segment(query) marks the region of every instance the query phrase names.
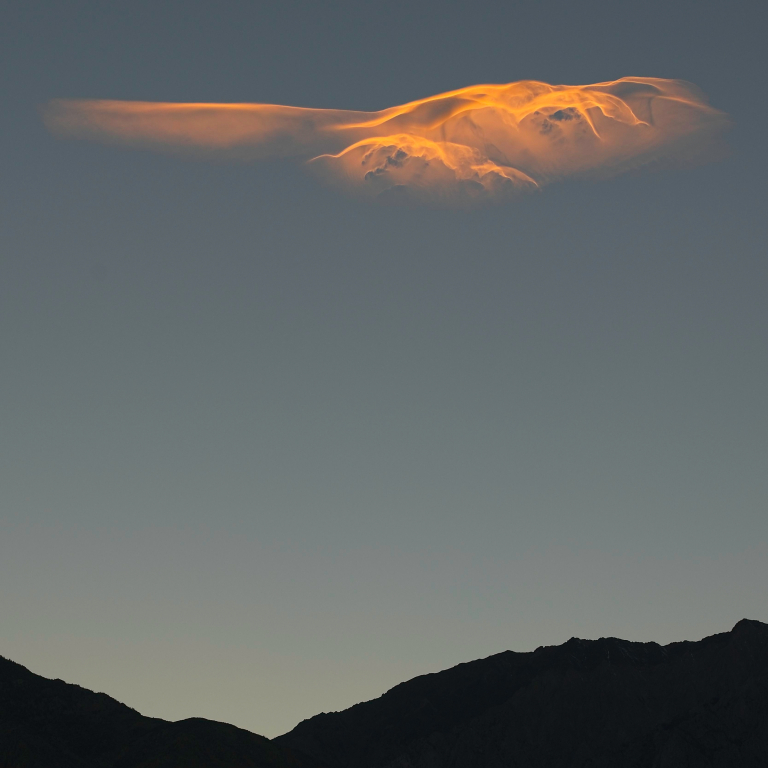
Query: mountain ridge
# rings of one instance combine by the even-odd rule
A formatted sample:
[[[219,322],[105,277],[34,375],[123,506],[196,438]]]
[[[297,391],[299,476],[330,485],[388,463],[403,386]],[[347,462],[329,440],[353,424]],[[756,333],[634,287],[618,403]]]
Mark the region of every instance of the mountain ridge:
[[[171,722],[143,716],[135,710],[103,693],[96,693],[58,679],[48,679],[35,674],[22,665],[0,656],[0,768],[185,768],[324,768],[322,763],[280,746],[266,738],[228,724],[197,718]]]
[[[338,713],[326,713],[304,721],[275,740],[342,767],[391,768],[402,766],[417,768],[520,766],[587,766],[650,765],[680,752],[670,765],[710,765],[713,758],[723,765],[768,765],[768,625],[752,620],[742,620],[730,631],[698,640],[666,644],[629,642],[615,638],[584,640],[574,638],[559,646],[543,646],[525,654],[507,651],[403,682],[381,696]],[[732,716],[747,700],[753,704],[752,715]]]
[[[174,722],[148,717],[102,693],[36,675],[23,666],[0,656],[0,768],[516,768],[708,768],[768,766],[768,624],[743,618],[729,631],[698,640],[666,644],[634,642],[611,637],[592,640],[573,638],[559,646],[543,646],[528,652],[506,651],[402,682],[378,697],[338,712],[322,713],[299,723],[294,729],[272,740],[224,723],[195,718]]]

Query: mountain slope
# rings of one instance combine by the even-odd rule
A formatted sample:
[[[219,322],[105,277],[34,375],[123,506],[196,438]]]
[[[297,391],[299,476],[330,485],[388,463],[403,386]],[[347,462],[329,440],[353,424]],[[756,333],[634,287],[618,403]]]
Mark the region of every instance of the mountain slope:
[[[318,761],[301,756],[262,737],[226,724],[195,718],[173,723],[144,716],[104,694],[94,693],[78,686],[37,676],[22,666],[0,657],[0,768],[182,768],[320,768]]]
[[[195,718],[173,723],[146,717],[103,694],[39,676],[0,656],[0,768],[367,768],[591,768],[768,767],[768,625],[744,619],[729,633],[665,646],[606,638],[597,641],[571,640],[560,646],[540,648],[531,653],[502,653],[403,683],[379,698],[338,713],[317,715],[273,742],[230,725]]]
[[[377,699],[338,713],[322,714],[303,722],[275,741],[344,768],[490,768],[520,766],[525,768],[671,766],[768,767],[768,625],[743,619],[731,631],[696,642],[675,643],[663,647],[654,643],[633,643],[612,638],[590,641],[573,639],[561,646],[540,648],[531,653],[506,652],[403,683]]]

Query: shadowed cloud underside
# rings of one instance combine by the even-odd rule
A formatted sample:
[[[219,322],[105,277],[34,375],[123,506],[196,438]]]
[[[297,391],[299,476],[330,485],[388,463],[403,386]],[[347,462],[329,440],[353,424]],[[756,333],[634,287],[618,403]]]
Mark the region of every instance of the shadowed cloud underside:
[[[615,81],[583,86],[552,85],[535,81],[467,87],[373,113],[260,104],[199,104],[90,100],[53,100],[42,112],[48,128],[58,136],[106,141],[152,149],[180,150],[248,160],[281,157],[303,160],[325,178],[366,194],[385,197],[400,194],[417,199],[452,201],[479,200],[537,188],[568,177],[609,176],[653,162],[702,162],[720,155],[719,138],[729,121],[725,114],[711,107],[696,87],[683,81],[654,78],[624,78]]]

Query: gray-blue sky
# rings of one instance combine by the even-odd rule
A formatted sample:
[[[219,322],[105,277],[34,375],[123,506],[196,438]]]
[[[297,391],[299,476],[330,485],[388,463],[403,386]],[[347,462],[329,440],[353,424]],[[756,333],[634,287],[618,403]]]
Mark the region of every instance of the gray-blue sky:
[[[522,651],[577,635],[670,641],[725,630],[743,616],[766,620],[768,449],[764,103],[760,99],[765,62],[756,3],[651,3],[622,11],[607,3],[376,4],[26,3],[4,4],[0,61],[2,156],[0,223],[1,604],[0,652],[38,671],[106,691],[148,714],[172,718],[205,715],[273,736],[313,713],[351,705],[413,675],[509,648]],[[331,195],[290,165],[199,162],[51,138],[39,121],[38,106],[55,97],[198,101],[247,101],[372,110],[474,83],[534,79],[581,84],[629,75],[685,78],[733,117],[732,156],[719,164],[554,187],[513,204],[466,212],[378,206]]]

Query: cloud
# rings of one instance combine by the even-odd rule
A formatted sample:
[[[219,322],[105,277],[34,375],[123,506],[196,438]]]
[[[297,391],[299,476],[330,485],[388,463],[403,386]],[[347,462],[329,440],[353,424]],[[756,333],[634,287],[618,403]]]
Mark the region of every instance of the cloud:
[[[64,137],[97,140],[133,146],[248,159],[284,157],[305,161],[324,177],[359,192],[384,198],[404,194],[410,199],[454,201],[478,200],[522,193],[568,177],[609,176],[649,163],[674,161],[701,162],[719,154],[719,138],[729,123],[726,115],[710,106],[697,87],[683,81],[654,78],[624,78],[615,81],[583,86],[556,86],[534,81],[468,87],[372,113],[259,104],[189,104],[91,100],[53,100],[42,110],[45,123],[54,134]]]

